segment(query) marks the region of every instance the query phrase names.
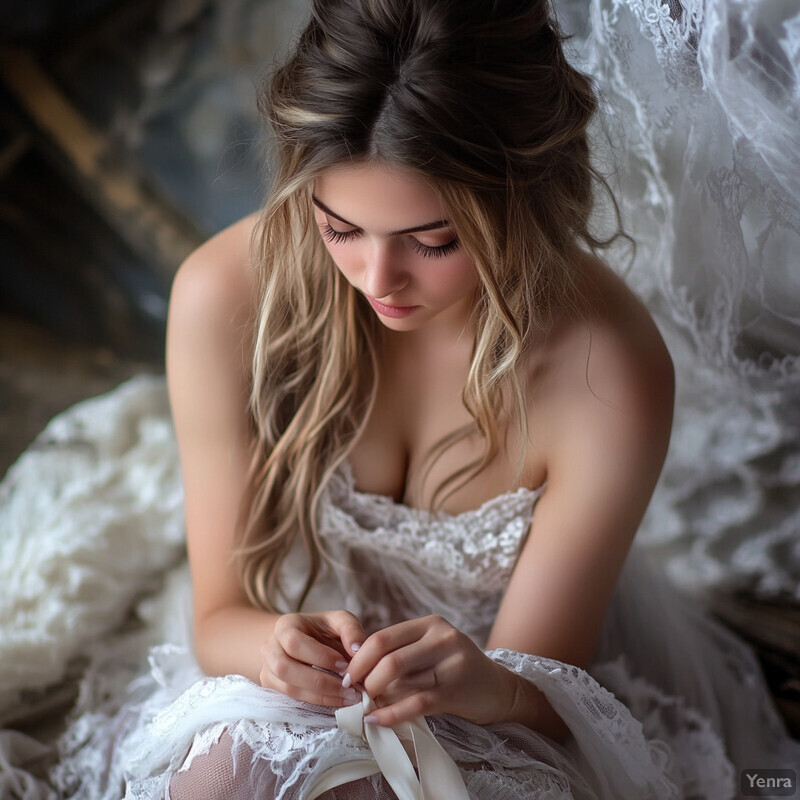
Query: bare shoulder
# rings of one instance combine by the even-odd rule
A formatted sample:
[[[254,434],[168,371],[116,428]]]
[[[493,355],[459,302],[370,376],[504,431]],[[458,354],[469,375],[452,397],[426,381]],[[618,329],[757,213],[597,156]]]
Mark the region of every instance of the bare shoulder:
[[[174,278],[170,297],[167,336],[167,374],[170,385],[188,378],[192,362],[226,370],[226,361],[233,367],[231,356],[238,356],[236,363],[240,371],[245,370],[251,353],[255,287],[250,251],[250,241],[257,217],[249,216],[221,231],[190,254],[180,266]],[[232,377],[229,372],[224,377]]]
[[[230,435],[231,419],[237,418],[241,431],[244,424],[252,348],[254,280],[250,252],[250,241],[256,217],[247,217],[218,233],[188,256],[178,269],[173,282],[169,306],[166,354],[167,379],[174,419],[180,436],[182,429],[211,425],[209,432],[226,425]]]
[[[672,419],[674,396],[674,371],[671,357],[655,322],[645,305],[625,283],[601,260],[582,253],[582,288],[588,301],[589,313],[578,319],[572,318],[555,324],[544,349],[545,366],[539,370],[544,376],[543,413],[548,414],[547,427],[564,442],[562,437],[592,436],[592,430],[580,431],[581,420],[590,427],[601,419],[615,419],[620,426],[627,424],[643,436],[649,431],[654,437],[668,440]]]
[[[221,313],[242,308],[252,299],[254,287],[250,243],[258,215],[251,215],[238,221],[216,234],[190,254],[181,265],[175,275],[171,299],[173,306],[176,299],[183,305],[198,304],[210,304],[203,310],[212,311],[217,307]]]

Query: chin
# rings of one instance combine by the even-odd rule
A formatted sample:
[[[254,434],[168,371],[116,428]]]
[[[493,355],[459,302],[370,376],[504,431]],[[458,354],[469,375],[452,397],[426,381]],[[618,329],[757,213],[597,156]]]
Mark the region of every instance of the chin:
[[[408,331],[415,330],[421,327],[423,323],[409,318],[400,319],[388,318],[382,317],[378,315],[379,320],[383,326],[389,329],[399,331]]]

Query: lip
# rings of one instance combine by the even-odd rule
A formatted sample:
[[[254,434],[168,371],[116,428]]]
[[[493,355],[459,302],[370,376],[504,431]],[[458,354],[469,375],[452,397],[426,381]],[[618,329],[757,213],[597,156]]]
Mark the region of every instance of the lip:
[[[376,312],[387,317],[398,318],[404,318],[411,314],[416,309],[420,306],[392,306],[384,304],[369,296],[366,297]]]

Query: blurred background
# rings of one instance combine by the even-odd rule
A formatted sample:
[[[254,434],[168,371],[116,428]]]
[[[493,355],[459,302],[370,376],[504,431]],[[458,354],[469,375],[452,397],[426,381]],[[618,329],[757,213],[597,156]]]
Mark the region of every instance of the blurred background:
[[[675,359],[679,385],[671,453],[640,534],[662,556],[672,577],[689,591],[709,591],[716,614],[754,643],[781,713],[800,737],[800,267],[800,11],[763,1],[689,0],[559,0],[555,4],[569,34],[572,57],[597,78],[620,165],[609,152],[604,171],[612,174],[628,228],[638,240],[637,258],[626,278],[651,309]],[[171,278],[184,256],[208,236],[258,207],[268,186],[267,147],[255,105],[256,84],[274,59],[286,50],[307,9],[307,0],[4,0],[0,8],[0,476],[54,414],[81,399],[103,393],[136,373],[163,374],[165,320]]]
[[[207,237],[258,207],[265,190],[265,144],[255,105],[256,86],[263,71],[286,45],[307,4],[290,0],[73,0],[5,0],[0,7],[0,476],[54,414],[80,399],[105,392],[137,372],[163,372],[165,322],[171,277],[185,255]]]

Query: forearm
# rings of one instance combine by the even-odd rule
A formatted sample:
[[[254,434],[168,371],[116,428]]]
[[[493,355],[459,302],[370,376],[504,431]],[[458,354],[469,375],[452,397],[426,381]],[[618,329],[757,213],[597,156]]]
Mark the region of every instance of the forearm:
[[[212,676],[239,674],[259,683],[263,658],[261,647],[268,640],[280,615],[268,613],[250,606],[236,605],[222,608],[206,616],[195,624],[195,651],[199,664],[205,673]]]

